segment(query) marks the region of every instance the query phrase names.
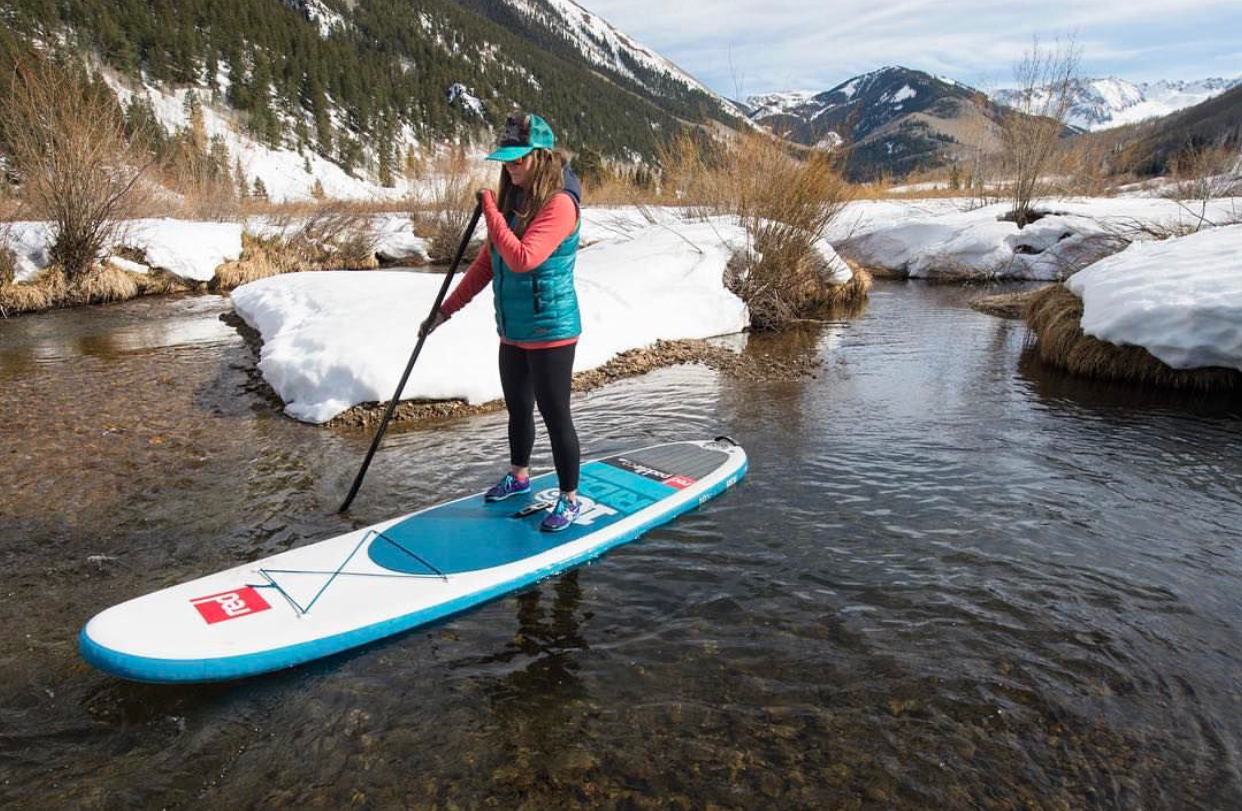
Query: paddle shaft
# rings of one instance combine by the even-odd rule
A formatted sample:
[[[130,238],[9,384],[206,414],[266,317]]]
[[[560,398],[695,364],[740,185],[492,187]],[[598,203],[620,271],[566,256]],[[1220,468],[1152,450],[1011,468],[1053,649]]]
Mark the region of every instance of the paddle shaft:
[[[347,496],[337,512],[342,513],[348,509],[359,490],[370,463],[380,443],[390,419],[429,333],[420,330],[420,335],[394,393],[387,406],[384,416]],[[436,297],[429,315],[430,320],[439,312],[452,280],[463,257],[481,215],[481,200],[475,208],[455,256]]]

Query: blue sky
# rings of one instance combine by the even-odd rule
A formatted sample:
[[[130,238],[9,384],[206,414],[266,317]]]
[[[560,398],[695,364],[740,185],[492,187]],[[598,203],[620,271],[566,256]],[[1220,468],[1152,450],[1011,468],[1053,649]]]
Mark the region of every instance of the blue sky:
[[[712,0],[705,2],[666,0],[576,0],[640,42],[656,50],[720,94],[736,97],[789,89],[825,90],[851,77],[887,65],[900,65],[939,74],[988,90],[1012,83],[1013,67],[1037,36],[1044,45],[1072,36],[1082,51],[1081,75],[1092,77],[1113,75],[1136,82],[1166,79],[1236,78],[1242,75],[1242,0],[1094,0],[990,1],[874,0],[862,3],[839,0]]]

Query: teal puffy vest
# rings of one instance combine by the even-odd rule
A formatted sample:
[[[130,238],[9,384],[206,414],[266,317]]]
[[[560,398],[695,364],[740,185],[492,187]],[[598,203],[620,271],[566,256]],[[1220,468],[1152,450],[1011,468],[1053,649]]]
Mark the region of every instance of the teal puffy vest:
[[[505,340],[516,342],[536,342],[562,340],[577,337],[581,332],[581,322],[573,275],[579,241],[580,223],[574,230],[541,265],[525,273],[513,272],[495,250],[492,254],[492,286],[498,333]]]

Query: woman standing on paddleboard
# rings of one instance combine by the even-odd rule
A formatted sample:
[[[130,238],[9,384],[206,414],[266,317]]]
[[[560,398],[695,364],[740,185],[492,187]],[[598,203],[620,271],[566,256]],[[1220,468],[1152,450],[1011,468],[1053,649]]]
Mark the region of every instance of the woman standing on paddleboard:
[[[555,136],[546,122],[535,114],[510,116],[497,149],[486,159],[503,162],[498,203],[491,189],[480,190],[479,197],[488,232],[486,245],[438,313],[423,323],[422,331],[430,333],[491,283],[500,340],[499,370],[509,418],[510,470],[484,497],[491,502],[530,491],[529,466],[535,435],[534,406],[538,406],[550,439],[561,494],[541,525],[542,530],[559,531],[568,528],[579,515],[578,488],[581,449],[570,411],[571,376],[581,324],[573,274],[578,244],[580,186],[563,153],[555,149]]]

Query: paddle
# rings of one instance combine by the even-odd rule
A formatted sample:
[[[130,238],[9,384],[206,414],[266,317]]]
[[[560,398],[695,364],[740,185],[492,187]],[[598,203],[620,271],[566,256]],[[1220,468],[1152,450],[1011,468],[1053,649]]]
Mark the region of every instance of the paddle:
[[[359,489],[371,461],[379,445],[396,405],[429,333],[420,330],[420,335],[395,391],[387,406],[384,416],[358,473],[345,500],[337,512],[344,513],[351,504]],[[482,204],[480,199],[474,210],[456,254],[436,297],[428,318],[434,317],[439,311],[451,283],[479,220],[481,213]]]

